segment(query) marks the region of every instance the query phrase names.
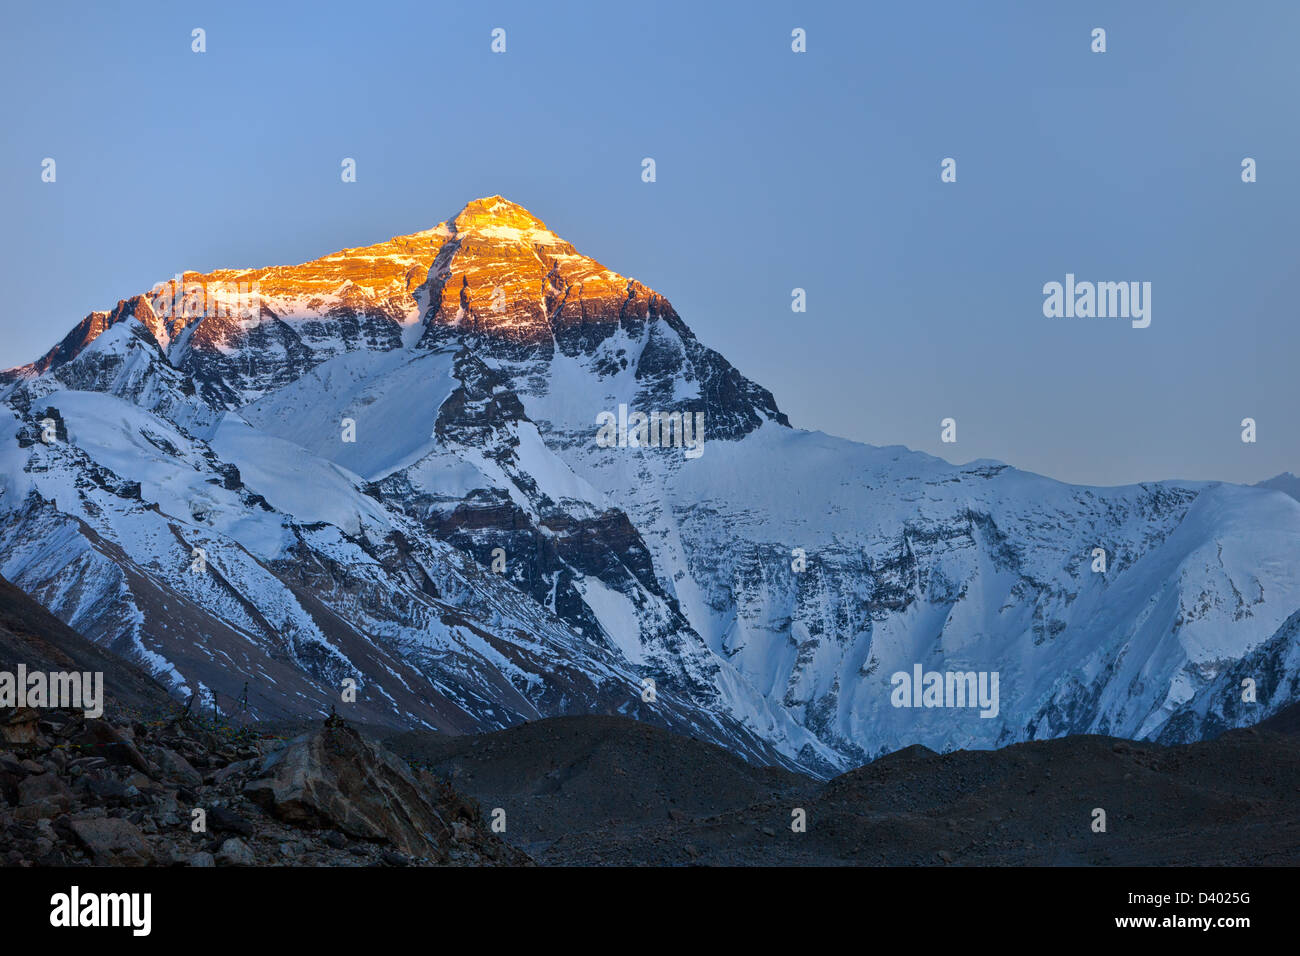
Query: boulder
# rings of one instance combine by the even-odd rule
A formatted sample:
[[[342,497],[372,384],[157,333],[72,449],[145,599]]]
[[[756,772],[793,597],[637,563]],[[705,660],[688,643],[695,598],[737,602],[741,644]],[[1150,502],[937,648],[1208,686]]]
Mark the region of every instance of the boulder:
[[[134,743],[106,721],[97,719],[86,720],[84,728],[74,741],[87,756],[103,757],[111,763],[128,765],[149,776],[153,776],[156,772],[139,752]]]
[[[256,860],[252,851],[242,840],[236,837],[232,837],[223,842],[216,856],[216,861],[223,865],[232,866],[252,866],[256,864]]]
[[[201,785],[203,781],[202,775],[193,767],[185,757],[175,751],[161,746],[154,753],[155,758],[162,776],[175,781],[187,787],[196,787]]]
[[[0,716],[0,740],[7,744],[19,746],[35,745],[38,741],[38,712],[30,708],[7,708]]]
[[[421,784],[402,761],[339,721],[331,721],[321,730],[295,738],[288,746],[265,757],[254,779],[243,788],[246,795],[279,819],[302,826],[335,828],[355,838],[385,840],[410,857],[425,858],[439,856],[451,834],[435,808],[435,797]]]
[[[135,826],[125,819],[104,817],[98,818],[71,820],[70,826],[77,839],[93,854],[95,865],[139,866],[155,863],[153,852],[141,833]]]
[[[60,811],[66,811],[75,805],[76,799],[73,793],[56,773],[46,773],[30,776],[21,781],[17,787],[18,802],[20,807],[39,807],[42,817],[51,816]]]
[[[244,836],[251,836],[254,832],[254,825],[239,814],[227,808],[218,806],[208,811],[207,816],[207,824],[210,829],[216,832],[229,832]]]

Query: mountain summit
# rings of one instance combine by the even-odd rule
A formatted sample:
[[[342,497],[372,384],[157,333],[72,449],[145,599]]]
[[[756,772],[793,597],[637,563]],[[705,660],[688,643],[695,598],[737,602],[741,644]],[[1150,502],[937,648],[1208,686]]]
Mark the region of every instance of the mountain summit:
[[[119,302],[113,309],[88,314],[58,345],[35,362],[4,372],[9,379],[43,372],[71,360],[104,331],[126,318],[136,317],[164,347],[181,338],[186,329],[201,322],[208,327],[194,344],[225,342],[229,336],[229,324],[218,320],[219,305],[232,301],[241,289],[251,290],[271,318],[291,320],[308,314],[344,317],[348,303],[363,304],[400,326],[419,320],[423,312],[414,295],[434,278],[435,266],[463,279],[472,275],[475,296],[490,282],[486,313],[499,316],[496,280],[505,283],[506,299],[542,300],[554,265],[581,281],[595,277],[625,285],[629,281],[579,254],[526,209],[497,195],[469,201],[456,215],[433,228],[362,247],[348,248],[296,265],[200,272],[187,270],[141,294]],[[510,322],[499,322],[504,334],[511,335]],[[551,258],[545,265],[534,248]]]
[[[549,231],[541,221],[521,207],[498,196],[471,201],[453,219],[433,231],[447,239],[430,269],[424,316],[431,342],[443,338],[438,327],[452,327],[459,333],[497,337],[531,348],[557,348],[572,355],[605,336],[624,316],[644,318],[652,309],[671,310],[666,301],[644,286],[604,267]]]
[[[900,448],[876,448],[792,428],[770,394],[701,342],[663,296],[579,253],[524,208],[495,195],[473,201],[435,228],[291,266],[183,274],[86,317],[44,356],[0,379],[0,573],[83,635],[143,667],[177,696],[260,717],[329,713],[352,680],[351,715],[370,722],[464,733],[565,713],[623,714],[721,744],[748,758],[827,775],[913,743],[944,751],[1089,732],[1184,743],[1268,717],[1300,696],[1300,502],[1279,489],[1171,481],[1116,488],[1073,487],[987,461],[960,466]],[[946,691],[965,679],[998,697],[974,709]],[[691,424],[691,455],[678,446]]]
[[[496,358],[549,360],[554,354],[591,356],[621,328],[628,335],[652,334],[637,378],[663,377],[663,362],[675,368],[684,358],[686,380],[700,383],[721,402],[715,425],[728,435],[751,429],[763,420],[787,421],[767,391],[744,379],[716,353],[702,347],[663,296],[581,254],[526,209],[497,195],[469,201],[455,216],[432,229],[326,255],[299,265],[183,273],[104,312],[92,312],[46,355],[31,364],[0,373],[0,381],[12,381],[55,370],[74,359],[106,329],[132,317],[142,324],[173,366],[191,376],[208,405],[233,410],[300,377],[307,370],[353,349],[440,348],[459,341]],[[251,301],[256,318],[240,318]],[[626,352],[609,359],[627,367]]]
[[[486,229],[509,229],[524,233],[536,232],[551,235],[544,223],[523,207],[499,195],[474,199],[467,203],[449,222],[452,232],[463,233]]]

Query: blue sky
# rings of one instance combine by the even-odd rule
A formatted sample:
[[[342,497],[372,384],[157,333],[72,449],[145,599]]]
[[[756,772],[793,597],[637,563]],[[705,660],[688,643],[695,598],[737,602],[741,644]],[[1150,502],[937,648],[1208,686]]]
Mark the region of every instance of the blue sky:
[[[1300,58],[1294,54],[1300,3],[1147,3],[724,4],[247,4],[243,3],[8,5],[0,43],[4,144],[0,152],[1,366],[32,360],[82,318],[181,270],[291,263],[436,225],[473,197],[499,193],[527,207],[585,253],[665,294],[700,338],[772,391],[794,424],[877,444],[903,444],[959,461],[990,457],[1068,481],[1109,484],[1174,477],[1255,481],[1300,466],[1296,227],[1300,207]],[[1152,282],[1152,322],[1044,318],[1042,286],[1069,273],[1088,280]],[[957,418],[958,444],[941,445],[939,421]],[[1257,419],[1259,442],[1242,444],[1240,420]],[[957,159],[957,183],[939,182],[942,158]],[[341,158],[357,159],[357,183],[340,182]],[[1256,158],[1259,182],[1241,183],[1240,161]],[[807,54],[790,52],[792,28],[807,30]],[[1107,29],[1107,53],[1090,52],[1092,28]],[[807,313],[790,312],[792,288],[807,289]],[[506,29],[507,53],[490,52],[492,28]],[[191,53],[192,28],[206,29],[207,53]],[[57,182],[41,183],[42,158],[56,158]],[[641,182],[641,159],[656,159],[657,182]]]

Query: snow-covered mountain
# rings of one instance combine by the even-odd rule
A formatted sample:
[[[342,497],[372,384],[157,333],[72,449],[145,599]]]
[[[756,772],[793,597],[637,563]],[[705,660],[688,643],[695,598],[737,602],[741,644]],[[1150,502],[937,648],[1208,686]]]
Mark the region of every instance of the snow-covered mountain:
[[[1263,718],[1300,696],[1300,501],[1273,489],[1174,481],[1119,488],[1073,487],[984,460],[960,467],[904,448],[867,446],[791,427],[772,397],[699,341],[663,296],[579,253],[521,206],[489,196],[433,229],[289,267],[190,274],[87,317],[38,362],[2,374],[0,571],[82,633],[147,666],[178,693],[265,715],[327,711],[347,677],[358,681],[357,707],[367,719],[462,732],[560,713],[620,712],[722,743],[747,756],[828,774],[913,742],[947,750],[1091,731],[1180,742]],[[1000,702],[992,718],[972,708],[895,707],[891,675],[922,670],[997,672]],[[1244,679],[1256,681],[1256,701],[1243,701]]]
[[[1260,487],[1283,492],[1300,501],[1300,478],[1290,472],[1283,472],[1269,479],[1256,483],[1255,487]]]

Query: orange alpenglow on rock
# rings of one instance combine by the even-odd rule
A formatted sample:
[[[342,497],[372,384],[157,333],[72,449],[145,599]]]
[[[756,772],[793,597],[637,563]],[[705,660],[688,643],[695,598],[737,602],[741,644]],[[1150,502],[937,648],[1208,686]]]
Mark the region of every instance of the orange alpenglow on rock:
[[[426,318],[431,325],[448,325],[472,332],[505,337],[523,343],[548,341],[569,329],[587,324],[615,324],[629,311],[644,318],[653,294],[639,283],[618,274],[578,252],[523,207],[495,195],[468,203],[455,218],[433,230],[446,240],[430,274],[430,308]]]
[[[348,248],[298,265],[181,273],[105,312],[92,312],[57,345],[37,361],[11,371],[11,377],[38,374],[72,359],[103,332],[128,317],[140,321],[174,361],[188,351],[229,352],[247,339],[248,324],[240,321],[241,309],[252,300],[262,323],[278,320],[305,326],[297,332],[310,347],[330,350],[324,338],[362,338],[378,349],[416,343],[423,320],[425,344],[433,344],[441,327],[503,340],[525,347],[542,346],[571,354],[621,321],[645,320],[650,313],[673,313],[670,305],[659,294],[579,253],[523,207],[498,195],[470,201],[457,215],[433,228],[364,247]]]
[[[498,195],[469,201],[457,215],[429,230],[395,238],[376,245],[347,249],[300,265],[185,275],[185,283],[254,283],[276,314],[290,319],[297,309],[282,306],[296,300],[304,311],[317,312],[331,295],[352,303],[357,299],[368,300],[406,325],[424,318],[430,323],[527,343],[551,340],[555,330],[588,323],[616,323],[627,306],[644,318],[653,292],[582,255],[525,208]]]

